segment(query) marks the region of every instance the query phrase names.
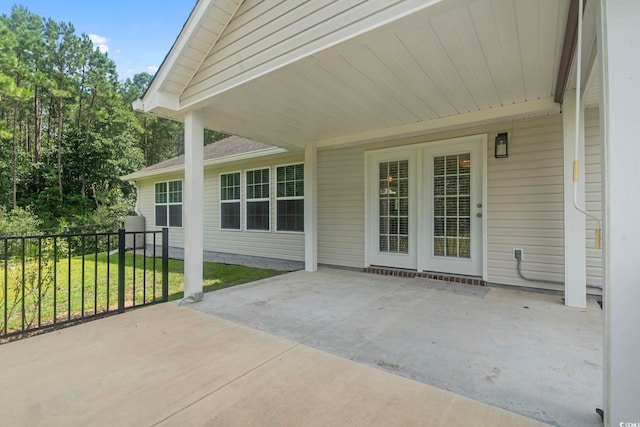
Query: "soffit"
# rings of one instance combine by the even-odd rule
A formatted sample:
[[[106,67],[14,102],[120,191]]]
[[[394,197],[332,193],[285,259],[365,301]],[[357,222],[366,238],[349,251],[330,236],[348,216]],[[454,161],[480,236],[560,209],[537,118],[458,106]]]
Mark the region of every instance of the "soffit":
[[[560,111],[547,101],[554,93],[570,0],[477,0],[462,2],[445,0],[433,9],[429,7],[289,64],[211,97],[196,107],[203,112],[206,127],[289,148],[301,147],[310,142],[321,144],[346,143],[374,135],[379,129],[381,135],[393,133],[393,129],[425,130],[451,128],[548,114]],[[238,6],[238,0],[223,11],[219,10],[220,1],[209,1],[199,20],[194,20],[190,37],[176,51],[178,56],[162,80],[161,90],[177,97],[197,71],[199,63],[206,55]],[[179,119],[186,111],[160,104],[150,109],[159,114]]]
[[[463,122],[466,115],[539,101],[553,96],[568,10],[569,1],[526,0],[475,0],[432,15],[428,8],[291,64],[213,97],[204,109],[207,126],[269,143],[290,147],[383,129],[459,116]],[[547,108],[539,114],[549,114]]]

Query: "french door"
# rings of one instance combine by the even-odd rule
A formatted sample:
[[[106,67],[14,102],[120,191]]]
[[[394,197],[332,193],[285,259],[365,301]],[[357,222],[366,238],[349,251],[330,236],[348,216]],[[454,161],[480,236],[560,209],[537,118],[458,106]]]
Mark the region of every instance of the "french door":
[[[482,145],[464,141],[438,145],[433,147],[425,146],[423,154],[423,195],[424,241],[425,245],[422,263],[424,270],[478,276],[482,276],[483,226],[482,170],[483,164]]]
[[[431,143],[397,149],[389,149],[368,153],[368,246],[369,264],[374,265],[478,276],[483,274],[483,192],[484,136]]]
[[[370,187],[369,202],[369,219],[371,224],[370,243],[375,250],[371,251],[371,264],[411,269],[416,267],[416,239],[410,234],[416,227],[416,216],[412,213],[416,208],[416,165],[415,150],[395,150],[391,152],[378,153],[370,158],[370,164],[369,183]]]

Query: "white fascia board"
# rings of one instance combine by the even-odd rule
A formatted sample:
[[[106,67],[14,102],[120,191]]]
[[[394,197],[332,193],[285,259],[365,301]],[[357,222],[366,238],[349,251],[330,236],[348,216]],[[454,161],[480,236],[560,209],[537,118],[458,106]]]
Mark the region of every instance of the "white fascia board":
[[[236,15],[238,11],[242,5],[244,0],[239,0],[236,4],[233,13],[231,13],[227,21],[218,33],[215,39],[211,44],[206,54],[201,58],[200,62],[184,87],[180,94],[181,98],[185,90],[190,86],[193,79],[197,74],[200,70],[204,62],[211,54],[211,53],[228,26]]]
[[[155,91],[149,99],[144,101],[144,112],[151,112],[158,108],[164,108],[173,111],[180,111],[180,104],[179,97],[176,95],[161,91]]]
[[[121,180],[126,181],[135,181],[139,179],[151,177],[155,176],[184,171],[184,164],[174,166],[160,169],[158,169],[146,172],[134,172],[130,174],[120,177]]]
[[[226,82],[203,91],[199,94],[183,100],[182,107],[192,110],[202,108],[210,103],[210,99],[256,79],[321,52],[411,15],[425,9],[431,9],[435,12],[450,10],[466,4],[468,0],[406,0],[399,2],[405,8],[392,15],[379,19],[364,19],[365,23],[349,32],[344,28],[326,37],[321,38],[301,48],[297,48],[283,56],[280,60],[271,66],[240,80],[233,78],[230,82]]]
[[[554,102],[552,97],[504,106],[447,117],[411,123],[382,129],[378,129],[364,132],[321,140],[317,142],[318,147],[328,147],[351,144],[374,142],[402,137],[406,137],[476,125],[494,121],[538,115],[546,115],[557,114],[561,112],[561,106]]]
[[[147,108],[142,111],[147,112],[151,110],[149,100],[154,98],[155,94],[159,92],[165,81],[179,58],[181,53],[186,47],[191,37],[200,24],[202,19],[206,14],[209,7],[213,0],[198,0],[188,19],[177,38],[171,49],[165,58],[145,94],[141,104]]]
[[[285,153],[289,151],[282,148],[274,147],[254,151],[247,153],[243,153],[226,156],[214,159],[205,160],[203,164],[205,167],[251,159],[256,158]],[[144,172],[136,172],[120,177],[121,180],[126,181],[134,181],[138,179],[147,178],[155,176],[179,172],[184,172],[184,164],[181,164],[165,168]]]
[[[232,155],[227,156],[219,158],[206,160],[204,163],[204,167],[208,166],[221,164],[239,161],[272,155],[284,153],[288,151],[288,150],[282,148],[276,147],[253,151],[248,153],[243,153]]]
[[[132,106],[133,110],[139,112],[143,112],[145,111],[144,106],[144,102],[141,100],[143,99],[137,99],[132,102]]]

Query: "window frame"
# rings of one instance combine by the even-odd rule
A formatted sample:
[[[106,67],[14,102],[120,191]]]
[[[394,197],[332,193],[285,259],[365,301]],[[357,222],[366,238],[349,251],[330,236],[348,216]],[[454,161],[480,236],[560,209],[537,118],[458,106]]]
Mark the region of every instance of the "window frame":
[[[249,169],[244,169],[244,175],[245,175],[243,188],[244,188],[244,208],[243,222],[241,225],[244,231],[252,232],[267,233],[272,232],[272,211],[271,207],[272,189],[272,166],[265,166]],[[250,172],[261,171],[263,170],[267,170],[269,174],[266,184],[268,185],[268,197],[264,198],[249,198],[248,188],[249,182],[246,175]],[[254,202],[268,202],[268,229],[261,229],[249,228],[248,225],[249,203]],[[266,182],[262,182],[263,185]]]
[[[171,179],[173,180],[157,181],[153,183],[154,193],[154,226],[164,228],[164,227],[178,229],[182,229],[184,225],[184,179]],[[177,206],[180,205],[180,221],[181,225],[178,226],[170,225],[170,206]],[[175,182],[180,182],[180,202],[170,202],[170,184]],[[157,220],[157,206],[164,206],[166,209],[166,225],[158,225]],[[157,195],[156,188],[158,184],[165,184],[165,189],[166,201],[162,203],[157,203]]]
[[[243,231],[243,192],[244,194],[243,187],[244,182],[243,177],[243,170],[233,170],[235,171],[223,172],[219,173],[218,178],[218,186],[219,218],[218,225],[220,231],[225,231],[236,232]],[[234,174],[239,174],[239,198],[231,200],[223,200],[222,197],[222,183],[221,183],[223,175],[232,175]],[[222,225],[222,204],[230,204],[232,203],[238,203],[239,207],[239,224],[238,228],[224,228]]]
[[[295,166],[302,165],[303,169],[303,194],[304,192],[304,172],[305,162],[291,162],[293,163],[280,164],[274,166],[274,178],[273,176],[274,184],[275,206],[275,224],[276,232],[280,233],[303,234],[305,233],[304,224],[304,204],[303,207],[303,230],[282,230],[278,228],[278,201],[293,200],[304,200],[305,196],[288,196],[278,197],[278,168],[285,168],[288,166]]]

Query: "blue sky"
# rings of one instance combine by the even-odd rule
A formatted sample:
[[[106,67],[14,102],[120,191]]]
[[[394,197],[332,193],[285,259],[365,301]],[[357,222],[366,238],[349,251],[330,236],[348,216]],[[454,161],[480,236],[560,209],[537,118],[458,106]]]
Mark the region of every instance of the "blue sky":
[[[123,80],[143,71],[153,74],[168,52],[195,4],[196,0],[20,0],[0,0],[0,14],[10,14],[13,5],[21,5],[44,18],[50,17],[56,21],[69,22],[73,24],[78,34],[85,33],[90,36],[96,45],[101,45],[103,49],[108,49],[108,56],[117,63],[119,78]]]

